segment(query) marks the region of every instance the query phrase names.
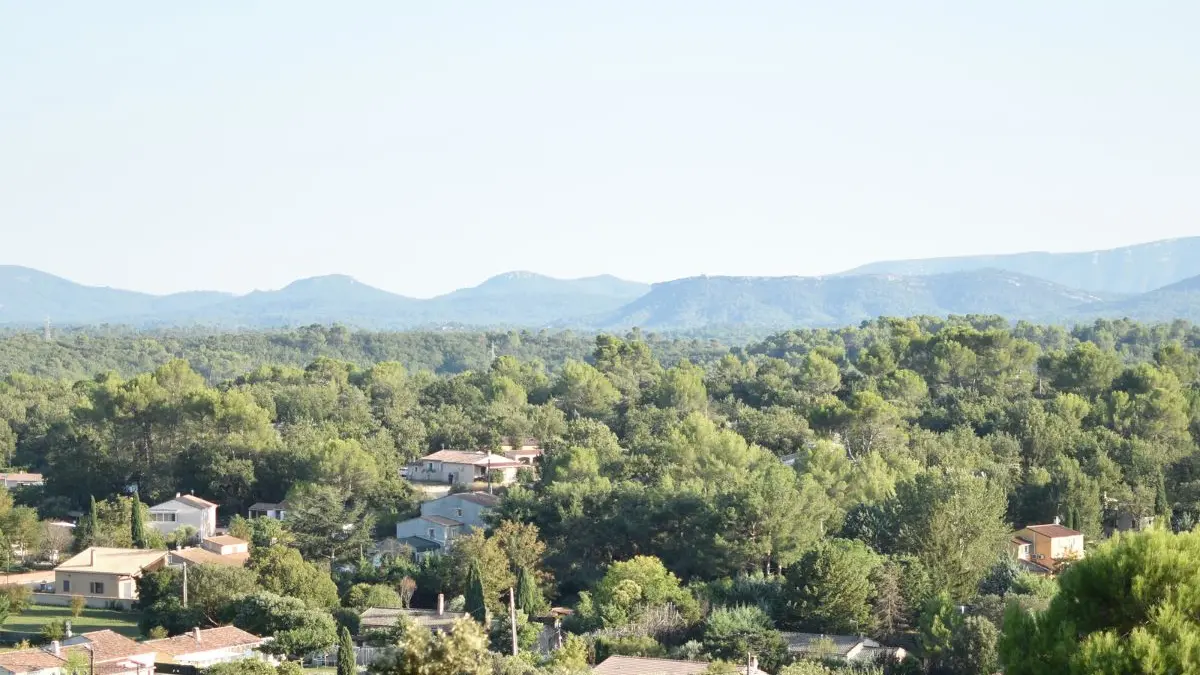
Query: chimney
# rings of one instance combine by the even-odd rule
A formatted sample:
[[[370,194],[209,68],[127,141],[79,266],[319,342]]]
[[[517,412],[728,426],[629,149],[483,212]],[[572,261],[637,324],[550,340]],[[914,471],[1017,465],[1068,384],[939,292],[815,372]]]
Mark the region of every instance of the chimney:
[[[89,547],[89,567],[95,567],[95,547]]]
[[[57,640],[55,640],[50,642],[50,651],[54,656],[59,657],[61,656],[61,643]]]
[[[1053,524],[1056,525],[1060,525],[1060,517],[1056,515],[1053,520]]]
[[[758,658],[752,654],[748,656],[748,668],[747,675],[753,675],[758,669]]]
[[[201,629],[197,626],[193,628],[192,634],[194,639],[199,644],[202,640]]]
[[[439,592],[437,600],[437,615],[441,617],[444,613],[444,594],[440,593]]]

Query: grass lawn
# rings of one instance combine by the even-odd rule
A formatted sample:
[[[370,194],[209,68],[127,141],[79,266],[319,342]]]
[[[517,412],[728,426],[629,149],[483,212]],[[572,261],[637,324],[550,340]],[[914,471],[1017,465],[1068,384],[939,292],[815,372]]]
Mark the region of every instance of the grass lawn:
[[[1,627],[6,631],[37,633],[47,623],[56,620],[70,621],[74,634],[95,630],[110,629],[127,636],[136,638],[140,636],[138,625],[140,615],[136,612],[122,612],[87,608],[79,618],[72,617],[69,607],[38,605],[32,605],[21,614],[10,616]]]

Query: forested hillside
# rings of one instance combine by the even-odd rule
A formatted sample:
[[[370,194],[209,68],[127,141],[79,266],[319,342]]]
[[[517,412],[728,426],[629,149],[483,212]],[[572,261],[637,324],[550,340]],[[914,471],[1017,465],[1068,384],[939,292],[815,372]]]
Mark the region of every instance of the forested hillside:
[[[362,601],[371,584],[415,583],[417,602],[430,602],[434,593],[480,599],[500,615],[499,593],[527,574],[539,597],[576,607],[567,629],[588,634],[597,653],[671,654],[742,660],[749,643],[772,673],[789,660],[777,630],[859,634],[910,644],[929,673],[988,673],[996,669],[999,630],[1043,630],[1003,619],[1004,606],[1046,609],[1059,586],[1013,566],[1005,554],[1013,529],[1057,518],[1096,543],[1121,519],[1155,517],[1163,526],[1189,530],[1200,513],[1200,330],[1192,326],[1100,322],[1073,330],[976,317],[968,319],[884,319],[838,330],[795,330],[732,351],[697,342],[573,336],[428,335],[392,336],[320,328],[277,336],[228,336],[217,351],[248,366],[235,376],[209,379],[163,348],[125,337],[105,338],[103,349],[76,354],[80,371],[132,363],[128,349],[146,349],[147,371],[69,381],[12,372],[0,386],[0,452],[9,465],[45,472],[45,488],[15,495],[48,517],[87,507],[90,496],[104,504],[90,542],[127,540],[131,486],[148,502],[189,491],[219,501],[226,517],[257,501],[289,500],[288,538],[242,530],[263,538],[252,558],[261,581],[294,550],[313,564],[346,563],[335,576],[342,594],[269,586],[272,593],[296,593],[321,611]],[[416,563],[402,556],[380,570],[359,561],[360,550],[412,511],[416,496],[399,471],[406,462],[438,448],[496,448],[505,437],[537,437],[546,451],[537,473],[527,472],[502,498],[491,533],[466,536],[447,555]],[[167,603],[146,619],[167,626],[186,624]],[[180,340],[178,354],[211,365],[212,353]],[[241,595],[223,600],[234,608],[263,600]],[[304,366],[266,363],[281,354],[287,362],[316,355]]]

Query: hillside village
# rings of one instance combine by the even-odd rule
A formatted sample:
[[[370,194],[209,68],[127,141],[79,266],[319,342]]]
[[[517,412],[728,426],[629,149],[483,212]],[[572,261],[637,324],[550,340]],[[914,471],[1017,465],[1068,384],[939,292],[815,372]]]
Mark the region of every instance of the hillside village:
[[[1064,581],[1103,569],[1130,546],[1186,546],[1199,509],[1189,479],[1196,443],[1200,332],[1186,326],[1098,325],[1072,332],[979,318],[887,320],[843,331],[792,331],[725,355],[661,362],[641,335],[599,336],[585,361],[567,360],[553,371],[537,360],[498,355],[487,370],[436,375],[382,362],[365,368],[323,357],[303,369],[268,367],[213,385],[180,360],[127,380],[111,374],[72,384],[13,377],[0,384],[0,413],[13,441],[0,506],[0,527],[11,551],[0,598],[0,637],[17,648],[0,655],[0,670],[77,675],[80,654],[107,640],[118,668],[241,675],[307,668],[401,674],[428,658],[457,672],[533,675],[585,672],[736,672],[796,675],[831,672],[963,674],[1021,671],[1022,643],[1051,650],[1055,634],[1041,629],[1082,591]]]

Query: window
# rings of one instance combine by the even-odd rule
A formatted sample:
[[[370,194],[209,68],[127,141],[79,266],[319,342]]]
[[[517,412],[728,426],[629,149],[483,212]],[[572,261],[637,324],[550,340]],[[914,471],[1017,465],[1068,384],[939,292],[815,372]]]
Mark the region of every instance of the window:
[[[68,594],[71,590],[71,585],[70,580],[63,580],[63,592]]]
[[[151,512],[151,522],[169,522],[171,523],[176,522],[176,513],[172,512],[165,513],[157,512]]]
[[[105,591],[105,587],[103,582],[89,582],[89,593],[93,595],[103,595]]]
[[[457,508],[456,511],[456,516],[459,517],[463,517],[463,513],[464,513],[462,508]]]
[[[429,528],[428,533],[430,539],[435,539],[436,537],[436,530],[433,528]]]

